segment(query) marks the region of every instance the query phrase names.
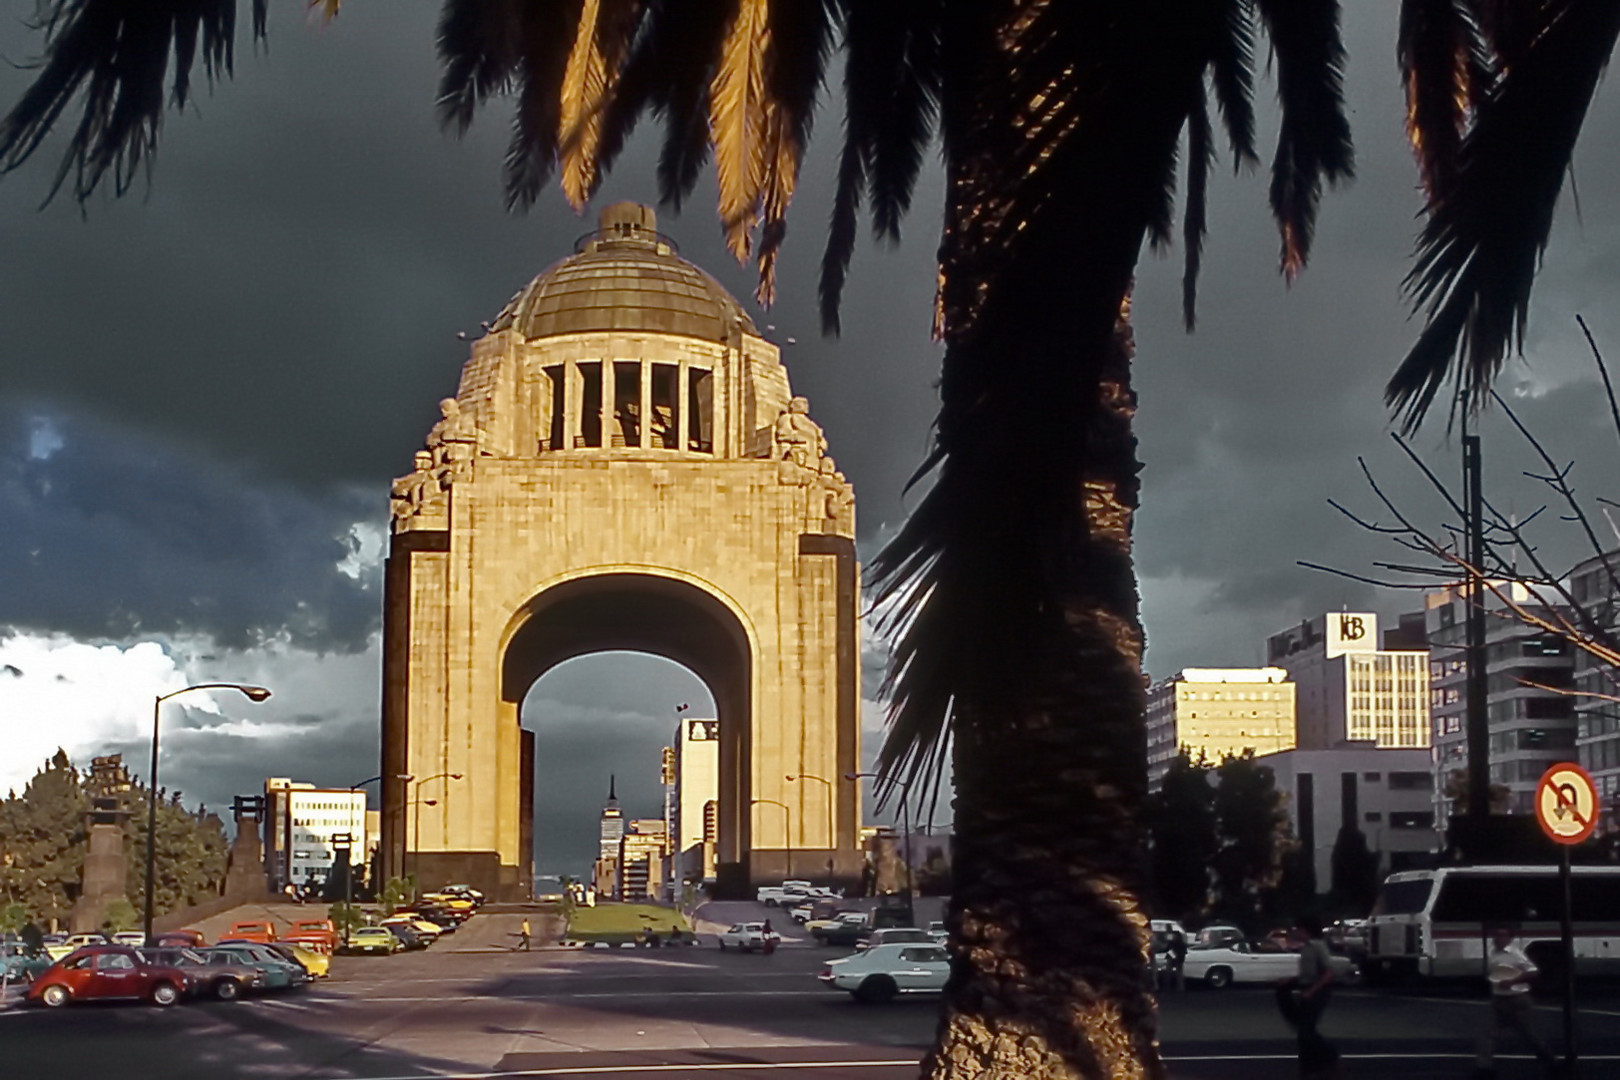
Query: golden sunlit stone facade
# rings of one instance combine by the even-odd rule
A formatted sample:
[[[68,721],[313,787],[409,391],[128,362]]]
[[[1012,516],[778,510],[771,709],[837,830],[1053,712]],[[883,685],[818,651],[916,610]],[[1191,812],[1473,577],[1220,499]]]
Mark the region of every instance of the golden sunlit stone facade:
[[[1183,748],[1196,760],[1202,754],[1213,762],[1251,749],[1257,756],[1292,749],[1296,743],[1296,688],[1282,667],[1231,669],[1189,668],[1149,687],[1147,707],[1149,783],[1156,790],[1170,763]]]
[[[803,398],[794,398],[778,351],[715,280],[679,256],[647,207],[622,203],[604,210],[597,233],[519,292],[473,345],[455,397],[446,400],[411,473],[395,481],[385,604],[383,735],[383,849],[387,874],[419,869],[424,886],[467,881],[494,895],[521,896],[531,879],[533,758],[547,753],[543,715],[520,730],[519,707],[533,682],[557,663],[595,651],[632,650],[664,656],[690,667],[714,694],[720,726],[718,882],[732,894],[785,874],[791,847],[795,866],[831,867],[841,879],[858,874],[859,790],[842,776],[859,768],[859,668],[853,496]],[[789,774],[824,777],[832,784],[787,782]]]

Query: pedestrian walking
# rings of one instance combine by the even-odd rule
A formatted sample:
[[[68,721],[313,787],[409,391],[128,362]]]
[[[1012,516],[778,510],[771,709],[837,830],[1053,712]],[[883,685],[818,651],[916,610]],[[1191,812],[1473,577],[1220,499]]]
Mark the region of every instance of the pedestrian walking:
[[[1485,1029],[1480,1038],[1476,1063],[1476,1078],[1495,1077],[1494,1058],[1498,1039],[1504,1027],[1516,1031],[1532,1048],[1538,1060],[1550,1075],[1556,1075],[1556,1058],[1534,1028],[1531,983],[1539,971],[1517,941],[1512,928],[1498,927],[1492,933],[1492,945],[1486,961],[1487,976],[1490,986],[1490,1006]]]
[[[1309,1080],[1335,1077],[1338,1073],[1339,1051],[1320,1033],[1319,1024],[1331,997],[1331,988],[1334,977],[1330,955],[1324,942],[1320,923],[1313,920],[1302,920],[1289,937],[1299,950],[1298,972],[1295,978],[1279,984],[1277,994],[1279,1009],[1287,1023],[1296,1030],[1300,1076]]]
[[[519,947],[522,951],[530,951],[531,929],[530,923],[528,918],[525,916],[521,923],[519,935],[520,938]]]
[[[1180,992],[1186,990],[1184,966],[1188,950],[1187,942],[1184,934],[1179,931],[1172,930],[1169,935],[1168,945],[1166,950],[1167,988]]]

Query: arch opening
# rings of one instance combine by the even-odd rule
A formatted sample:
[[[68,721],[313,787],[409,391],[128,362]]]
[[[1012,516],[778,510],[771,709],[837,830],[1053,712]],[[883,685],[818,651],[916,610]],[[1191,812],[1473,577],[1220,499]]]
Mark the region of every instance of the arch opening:
[[[519,725],[524,701],[540,678],[570,660],[601,653],[626,652],[649,654],[683,666],[710,691],[719,734],[716,865],[717,887],[723,889],[749,880],[752,731],[753,727],[753,652],[746,628],[722,600],[693,584],[649,573],[608,572],[579,578],[550,587],[529,600],[516,615],[501,651],[499,696],[503,723]],[[535,734],[525,730],[520,775],[519,828],[533,829],[535,804],[534,775]],[[532,878],[533,833],[527,831],[519,847],[528,864],[522,873]]]

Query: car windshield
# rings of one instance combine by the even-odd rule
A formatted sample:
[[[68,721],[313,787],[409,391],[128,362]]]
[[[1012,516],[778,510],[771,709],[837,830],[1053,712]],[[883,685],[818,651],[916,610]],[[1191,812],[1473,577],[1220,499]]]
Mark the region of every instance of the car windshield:
[[[906,942],[916,941],[920,942],[929,940],[927,933],[923,931],[914,929],[892,929],[878,932],[885,943]]]

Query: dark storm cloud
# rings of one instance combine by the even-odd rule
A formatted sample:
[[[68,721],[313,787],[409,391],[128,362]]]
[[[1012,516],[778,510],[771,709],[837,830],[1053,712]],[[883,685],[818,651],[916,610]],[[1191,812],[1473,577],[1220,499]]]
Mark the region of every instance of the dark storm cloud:
[[[380,590],[376,566],[360,566],[352,577],[338,565],[355,554],[352,526],[377,516],[377,501],[349,491],[296,491],[253,470],[182,452],[158,438],[92,420],[14,406],[0,407],[0,562],[6,569],[0,624],[19,630],[58,631],[89,639],[127,639],[192,631],[206,634],[225,647],[240,647],[275,637],[309,650],[360,648],[378,624]]]

